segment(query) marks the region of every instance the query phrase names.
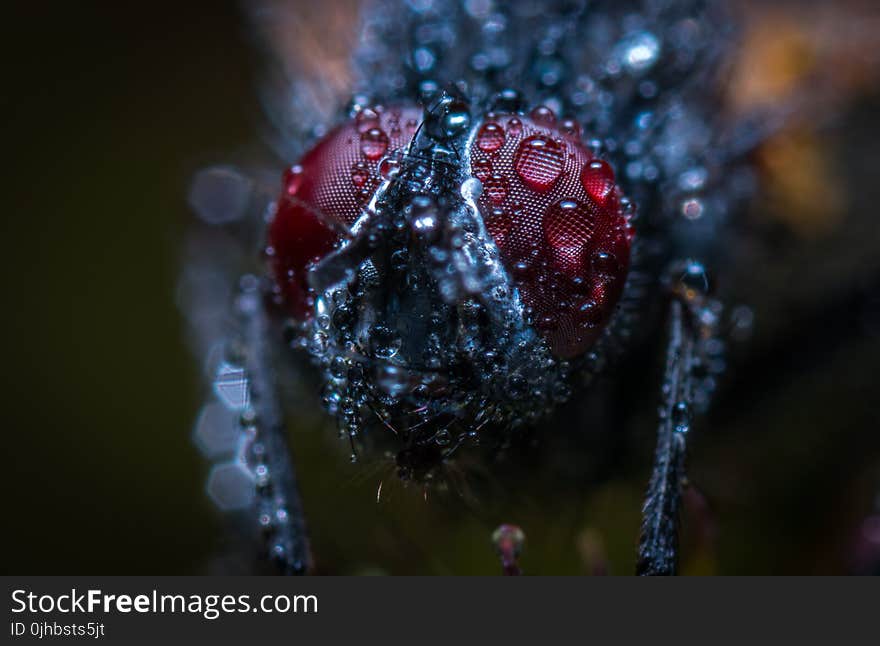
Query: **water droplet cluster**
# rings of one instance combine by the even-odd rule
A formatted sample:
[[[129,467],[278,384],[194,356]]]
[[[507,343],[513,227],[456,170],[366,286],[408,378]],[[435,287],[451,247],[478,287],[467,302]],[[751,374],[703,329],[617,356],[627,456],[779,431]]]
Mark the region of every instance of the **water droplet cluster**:
[[[621,195],[609,162],[595,157],[580,141],[578,128],[571,123],[559,124],[553,110],[541,105],[528,114],[489,115],[478,130],[470,151],[471,173],[484,184],[479,204],[487,230],[500,250],[501,257],[521,293],[529,322],[540,331],[558,356],[569,358],[582,354],[598,338],[614,310],[625,284],[634,230],[621,207]]]
[[[530,116],[534,124],[547,125],[554,114],[567,116],[557,124],[558,131],[579,140],[581,130],[589,135],[589,148],[613,164],[620,185],[652,227],[681,227],[687,236],[708,238],[727,215],[730,203],[748,193],[749,173],[721,169],[737,144],[716,136],[728,130],[711,81],[724,49],[731,44],[729,22],[714,4],[697,1],[624,4],[613,0],[516,3],[439,0],[406,4],[400,12],[392,0],[383,0],[366,16],[356,66],[360,90],[380,97],[413,96],[427,88],[434,92],[451,81],[465,87],[470,98],[502,113],[520,112],[527,104],[546,106]],[[538,142],[522,156],[523,170],[538,183],[551,182],[555,171],[552,152],[545,156]],[[521,127],[518,119],[503,133],[492,124],[484,124],[478,140],[481,153],[490,154]]]
[[[684,83],[723,40],[698,3],[660,3],[644,13],[613,1],[520,3],[419,0],[400,4],[379,0],[367,14],[357,43],[353,121],[324,135],[291,172],[270,233],[269,255],[291,313],[305,323],[297,342],[309,349],[328,377],[324,405],[338,416],[343,434],[354,438],[370,424],[402,439],[401,466],[445,456],[478,427],[532,420],[569,395],[570,360],[598,371],[604,363],[602,340],[627,328],[614,313],[627,280],[638,202],[640,239],[650,239],[674,228],[677,239],[712,241],[711,229],[726,210],[718,191],[719,165],[710,154],[715,113],[711,100],[693,98],[706,88]],[[673,245],[643,245],[640,255],[655,285]],[[380,109],[375,103],[418,107]]]
[[[405,139],[379,136],[375,131],[394,132],[382,116],[392,111],[358,105],[352,122],[326,135],[285,178],[284,194],[299,197],[292,208],[280,206],[270,229],[271,258],[291,312],[301,323],[292,343],[307,350],[327,377],[322,397],[325,408],[337,417],[341,436],[349,438],[355,458],[360,447],[396,442],[398,469],[403,477],[425,479],[434,467],[465,444],[474,445],[502,429],[536,420],[568,396],[569,363],[559,360],[537,331],[517,290],[511,288],[509,269],[497,246],[504,226],[512,233],[518,220],[514,212],[504,212],[524,183],[511,164],[499,163],[525,134],[543,134],[549,149],[538,162],[521,161],[519,172],[528,179],[536,164],[557,164],[557,176],[545,181],[548,193],[566,167],[566,146],[533,125],[529,117],[474,124],[468,105],[445,93],[424,113]],[[470,140],[497,170],[477,177],[460,155]],[[415,124],[414,108],[398,108],[398,123]],[[481,207],[484,203],[497,205],[490,228]],[[303,235],[320,224],[322,237]],[[333,229],[336,223],[351,231],[343,236]]]
[[[396,173],[402,148],[410,140],[421,117],[421,109],[394,107],[362,107],[351,120],[328,133],[303,156],[299,163],[286,171],[283,178],[283,187],[269,231],[267,251],[285,303],[293,315],[300,319],[311,317],[314,305],[314,295],[309,288],[307,275],[310,267],[334,249],[343,235],[361,216],[381,182],[393,178]]]

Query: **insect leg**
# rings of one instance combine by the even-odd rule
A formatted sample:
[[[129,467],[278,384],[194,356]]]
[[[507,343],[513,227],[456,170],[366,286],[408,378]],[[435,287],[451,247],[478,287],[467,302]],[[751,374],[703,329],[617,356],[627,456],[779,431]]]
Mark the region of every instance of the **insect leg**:
[[[693,278],[705,282],[705,274],[701,264],[689,262],[673,286],[673,297],[670,307],[670,325],[658,429],[658,435],[653,468],[643,509],[643,519],[638,552],[637,575],[672,575],[677,572],[679,516],[683,489],[686,479],[685,465],[687,436],[691,425],[692,410],[705,406],[713,384],[713,355],[720,353],[721,347],[715,332],[720,305],[715,301],[705,298],[705,285],[694,285]]]
[[[247,437],[242,449],[242,457],[252,468],[255,476],[257,521],[265,536],[270,557],[284,574],[306,574],[311,564],[305,519],[292,457],[287,445],[285,428],[268,346],[278,333],[264,309],[264,295],[259,287],[252,285],[245,288],[238,300],[238,310],[242,318],[242,328],[244,363],[250,402],[250,418],[246,429]]]

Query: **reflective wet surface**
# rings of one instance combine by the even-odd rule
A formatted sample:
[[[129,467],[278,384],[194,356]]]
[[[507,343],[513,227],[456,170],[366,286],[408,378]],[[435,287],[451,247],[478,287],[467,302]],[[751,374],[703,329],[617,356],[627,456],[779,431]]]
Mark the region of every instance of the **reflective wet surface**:
[[[235,478],[251,477],[229,464],[211,471],[198,450],[231,455],[224,414],[203,409],[205,374],[216,374],[222,358],[205,367],[193,365],[176,300],[225,287],[208,276],[193,276],[193,292],[178,291],[190,179],[200,168],[226,162],[259,164],[272,157],[259,145],[260,114],[253,73],[259,66],[234,7],[200,9],[152,3],[135,17],[120,9],[70,9],[16,17],[14,91],[2,101],[9,129],[3,167],[9,189],[4,226],[6,368],[2,375],[6,426],[3,570],[32,572],[185,573],[245,571],[252,562],[210,499],[229,509],[242,505]],[[878,540],[872,515],[880,485],[876,367],[880,361],[880,240],[876,219],[880,97],[861,86],[853,89],[839,120],[825,131],[801,130],[770,142],[758,159],[768,186],[741,220],[748,234],[733,241],[719,287],[743,328],[710,414],[691,429],[690,489],[684,526],[683,571],[693,573],[843,573],[865,567]],[[289,403],[291,430],[319,573],[495,573],[500,569],[490,537],[501,523],[516,523],[526,534],[521,566],[529,573],[629,573],[633,570],[640,508],[654,444],[654,418],[662,359],[660,329],[620,369],[623,378],[600,385],[588,403],[588,415],[567,405],[547,428],[536,449],[453,483],[449,494],[402,486],[388,461],[352,463],[321,410],[318,387]],[[625,53],[627,66],[650,66],[653,42],[642,37]],[[222,397],[241,397],[234,368],[226,371]],[[823,200],[802,201],[821,177]],[[703,204],[688,204],[683,215],[698,222]],[[697,170],[682,179],[687,188],[700,185]],[[496,146],[498,133],[486,133],[485,145]],[[235,254],[218,239],[214,252]],[[230,211],[212,209],[218,219],[231,218]]]

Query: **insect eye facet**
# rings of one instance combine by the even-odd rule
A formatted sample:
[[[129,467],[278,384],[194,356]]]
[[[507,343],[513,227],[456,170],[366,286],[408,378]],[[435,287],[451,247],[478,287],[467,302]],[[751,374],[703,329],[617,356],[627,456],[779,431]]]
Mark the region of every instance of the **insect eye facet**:
[[[528,116],[490,116],[479,126],[470,151],[470,172],[484,184],[478,203],[484,222],[521,294],[534,323],[557,355],[568,359],[584,352],[600,335],[620,297],[628,271],[633,230],[620,206],[620,194],[610,164],[593,156],[580,141],[578,127],[567,120],[557,124],[555,116],[548,108],[538,108]]]

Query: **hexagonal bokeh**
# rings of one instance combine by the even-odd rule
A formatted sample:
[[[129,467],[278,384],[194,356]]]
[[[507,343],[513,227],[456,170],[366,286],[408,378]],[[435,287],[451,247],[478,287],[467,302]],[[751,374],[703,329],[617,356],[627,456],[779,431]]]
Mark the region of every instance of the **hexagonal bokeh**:
[[[208,478],[206,489],[209,496],[220,509],[225,511],[245,509],[252,504],[255,497],[254,476],[243,463],[236,461],[216,465],[212,468]]]
[[[194,441],[204,456],[209,459],[216,459],[232,455],[236,450],[241,434],[239,424],[239,415],[220,402],[210,402],[203,407],[198,417],[193,433]]]
[[[253,181],[232,168],[219,166],[202,170],[196,174],[188,198],[189,204],[202,220],[211,224],[225,224],[241,219],[247,212],[253,190]]]
[[[214,390],[220,400],[229,408],[233,410],[240,410],[246,408],[249,402],[248,382],[245,370],[241,367],[223,361],[218,368],[214,383]]]

